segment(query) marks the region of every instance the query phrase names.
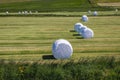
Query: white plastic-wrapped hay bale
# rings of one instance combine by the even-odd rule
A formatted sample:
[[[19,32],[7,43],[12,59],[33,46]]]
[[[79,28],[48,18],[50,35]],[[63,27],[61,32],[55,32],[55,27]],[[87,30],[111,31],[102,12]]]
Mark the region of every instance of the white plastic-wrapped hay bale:
[[[82,21],[87,22],[88,20],[88,19],[87,15],[83,15],[82,17]]]
[[[9,14],[8,10],[7,12],[6,10],[6,14]]]
[[[71,45],[67,40],[63,39],[58,39],[60,40],[56,40],[53,44],[52,46],[52,50],[53,56],[57,59],[65,59],[70,58],[73,52],[73,49]]]
[[[21,14],[20,10],[18,13],[19,14]]]
[[[90,9],[88,12],[90,15],[92,13]]]
[[[118,9],[115,9],[116,12],[118,12]]]
[[[77,23],[74,25],[74,29],[77,33],[79,31],[77,30],[83,26],[83,24],[81,23]]]
[[[36,14],[38,14],[38,11],[35,11]]]
[[[92,29],[88,28],[84,29],[81,35],[82,35],[82,37],[86,39],[94,37],[94,33]]]
[[[26,14],[28,14],[28,11],[23,12]]]
[[[29,11],[29,14],[32,14],[32,11]]]
[[[22,10],[22,14],[25,14],[24,10],[23,12]]]
[[[81,28],[78,28],[78,33],[81,34],[83,33],[84,29],[86,29],[88,27],[83,25]]]
[[[94,16],[97,16],[98,14],[97,10],[96,12],[95,10],[93,13]]]

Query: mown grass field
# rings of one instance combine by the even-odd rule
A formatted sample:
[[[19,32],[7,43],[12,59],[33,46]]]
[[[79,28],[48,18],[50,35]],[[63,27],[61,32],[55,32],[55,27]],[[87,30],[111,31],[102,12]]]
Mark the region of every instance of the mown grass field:
[[[81,19],[81,17],[0,17],[0,59],[11,60],[21,60],[30,61],[43,60],[43,56],[48,55],[52,55],[52,50],[51,52],[52,44],[53,42],[58,39],[65,39],[69,41],[72,45],[74,50],[73,57],[72,55],[71,59],[78,59],[81,57],[88,57],[107,56],[114,56],[119,59],[120,55],[120,34],[120,26],[119,28],[120,23],[119,16],[89,16],[89,21],[87,22],[83,22],[79,19]],[[74,24],[78,22],[80,22],[92,29],[93,29],[95,36],[94,34],[94,38],[90,39],[84,39],[80,36],[79,36],[77,32],[73,32],[74,28]]]

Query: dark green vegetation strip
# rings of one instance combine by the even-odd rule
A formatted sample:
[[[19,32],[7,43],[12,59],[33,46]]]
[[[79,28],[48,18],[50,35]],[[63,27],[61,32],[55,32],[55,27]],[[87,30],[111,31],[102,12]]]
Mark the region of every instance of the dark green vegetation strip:
[[[10,3],[10,2],[24,2],[24,1],[35,1],[35,0],[1,0],[1,2],[0,3]],[[120,2],[119,0],[88,0],[88,1],[96,1],[96,2]],[[37,0],[36,1],[37,1]]]
[[[92,1],[91,3],[91,0],[36,0],[34,1],[23,2],[7,3],[1,3],[0,6],[0,11],[1,11],[3,12],[8,10],[9,11],[14,12],[23,11],[27,10],[27,11],[31,10],[32,11],[36,11],[36,10],[41,12],[42,11],[46,11],[44,12],[51,11],[88,11],[89,9],[92,10],[111,10],[114,8],[110,7],[112,8],[108,7],[101,7],[97,5],[97,4],[93,2],[93,0]]]
[[[0,3],[8,3],[17,2],[21,2],[30,1],[34,1],[32,0],[1,0]]]
[[[118,2],[120,2],[120,0],[94,0],[94,1],[99,2],[106,3]],[[92,2],[93,0],[91,0]]]
[[[68,61],[64,60],[55,61],[57,60],[51,61],[46,61],[40,60],[36,62],[30,64],[26,62],[20,62],[22,61],[15,63],[17,62],[10,60],[12,61],[6,62],[4,60],[0,60],[0,80],[33,80],[119,80],[120,78],[120,59],[117,60],[113,57],[99,57],[97,58],[92,59],[90,58],[81,58],[77,61],[73,60]]]

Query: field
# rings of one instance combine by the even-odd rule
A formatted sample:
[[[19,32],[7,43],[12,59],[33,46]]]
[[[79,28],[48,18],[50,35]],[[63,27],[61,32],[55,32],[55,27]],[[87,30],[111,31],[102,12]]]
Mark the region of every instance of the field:
[[[11,16],[13,17],[0,17],[0,59],[11,60],[11,59],[16,60],[32,61],[41,60],[43,59],[43,56],[48,55],[52,55],[52,50],[51,52],[52,44],[53,42],[58,39],[64,39],[69,40],[72,45],[74,50],[73,57],[72,55],[71,59],[79,59],[80,57],[87,56],[93,57],[98,56],[114,56],[119,58],[120,54],[120,42],[119,44],[120,38],[120,26],[119,28],[120,23],[119,16],[89,16],[89,21],[87,22],[82,22],[80,19],[80,17],[52,17],[54,16],[46,17],[15,17]],[[83,39],[80,35],[79,37],[78,33],[73,31],[74,29],[74,24],[78,22],[80,22],[92,29],[93,29],[95,35],[94,38],[90,39]]]

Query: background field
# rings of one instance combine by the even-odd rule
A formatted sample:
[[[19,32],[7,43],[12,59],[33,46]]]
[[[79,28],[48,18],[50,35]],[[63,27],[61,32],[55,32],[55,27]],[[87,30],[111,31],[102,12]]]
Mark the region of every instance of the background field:
[[[41,60],[44,55],[51,55],[52,53],[51,51],[52,43],[56,40],[61,38],[66,39],[72,44],[74,51],[73,55],[71,58],[76,59],[80,57],[87,56],[93,56],[91,57],[98,56],[114,56],[119,57],[120,55],[120,41],[120,26],[119,28],[120,23],[119,16],[113,16],[107,17],[109,16],[95,17],[91,16],[90,18],[89,16],[89,22],[82,22],[80,19],[80,17],[0,17],[0,58],[3,59],[10,59],[21,60],[19,59],[28,60],[33,60],[31,61],[37,60]],[[93,29],[95,35],[94,38],[90,39],[82,39],[82,37],[78,35],[78,33],[77,32],[73,32],[74,28],[74,24],[78,22],[80,22],[92,29]]]

